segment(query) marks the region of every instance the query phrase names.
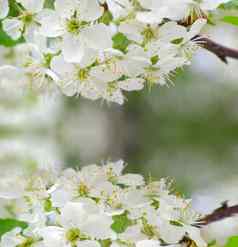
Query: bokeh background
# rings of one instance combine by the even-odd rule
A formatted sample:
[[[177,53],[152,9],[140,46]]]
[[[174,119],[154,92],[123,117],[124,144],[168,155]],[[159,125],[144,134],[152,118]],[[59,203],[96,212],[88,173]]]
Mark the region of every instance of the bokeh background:
[[[236,192],[238,187],[238,61],[230,60],[228,65],[223,64],[217,57],[206,51],[200,50],[193,59],[192,65],[178,72],[173,84],[162,87],[156,87],[151,90],[147,88],[142,92],[127,94],[127,102],[122,106],[100,102],[94,102],[81,98],[69,98],[58,95],[39,96],[29,93],[14,92],[1,89],[0,98],[0,168],[2,174],[13,166],[19,169],[23,167],[30,169],[35,166],[78,167],[93,163],[102,163],[108,160],[124,159],[128,165],[126,169],[131,172],[139,172],[157,179],[161,177],[170,177],[176,181],[177,188],[182,194],[193,197],[195,207],[202,212],[207,212],[216,207],[224,200],[238,202],[238,196]],[[205,30],[206,34],[215,40],[231,47],[238,48],[238,28],[223,24],[216,28]]]

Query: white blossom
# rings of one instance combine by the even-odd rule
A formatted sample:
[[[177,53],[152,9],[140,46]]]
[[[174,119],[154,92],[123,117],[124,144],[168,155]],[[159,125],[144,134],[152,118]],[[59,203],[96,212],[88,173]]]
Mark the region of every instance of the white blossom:
[[[109,246],[117,247],[123,245],[130,246],[149,247],[153,246],[160,247],[165,243],[177,247],[183,247],[185,237],[200,247],[207,247],[206,243],[201,236],[200,229],[194,226],[200,216],[192,210],[190,201],[171,194],[164,179],[159,182],[148,182],[138,174],[122,174],[124,164],[121,160],[117,162],[109,162],[102,166],[93,165],[87,166],[78,171],[70,169],[63,171],[59,174],[45,170],[39,170],[29,176],[22,174],[11,177],[10,173],[0,186],[0,191],[6,188],[4,181],[18,181],[20,192],[13,193],[9,189],[9,196],[0,192],[0,198],[8,201],[8,205],[18,220],[26,222],[29,226],[24,230],[17,228],[3,235],[0,245],[14,247],[28,243],[35,247],[100,247],[103,242]]]
[[[22,34],[23,34],[26,40],[31,41],[33,38],[34,33],[38,28],[39,23],[38,22],[38,18],[40,13],[43,9],[44,4],[44,0],[37,0],[39,1],[31,0],[17,0],[17,2],[21,4],[21,8],[19,17],[9,17],[3,20],[3,29],[12,39],[16,40],[20,38]]]
[[[18,12],[17,16],[8,16],[8,1],[2,0],[0,16],[2,20],[3,30],[13,39],[18,40],[22,35],[26,43],[16,45],[13,49],[15,56],[21,58],[26,55],[20,64],[19,59],[2,62],[4,70],[6,65],[13,66],[22,73],[23,88],[31,88],[40,93],[50,92],[59,90],[67,96],[81,95],[92,100],[100,99],[121,104],[125,103],[124,91],[140,91],[147,85],[151,88],[154,84],[164,85],[171,81],[171,77],[176,69],[189,64],[194,53],[199,47],[199,43],[195,38],[206,24],[208,14],[229,0],[222,0],[213,1],[207,0],[198,1],[194,0],[100,0],[55,0],[52,8],[45,7],[43,0],[38,1],[32,0],[17,0],[16,4]],[[7,77],[13,81],[9,85],[16,83],[12,75]],[[0,74],[0,81],[7,79]],[[187,21],[187,25],[182,24]]]

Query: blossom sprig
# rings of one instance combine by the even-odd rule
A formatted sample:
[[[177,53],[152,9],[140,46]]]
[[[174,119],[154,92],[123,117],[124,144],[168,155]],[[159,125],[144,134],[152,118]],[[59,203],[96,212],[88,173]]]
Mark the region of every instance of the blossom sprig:
[[[0,5],[3,30],[14,40],[21,38],[26,42],[11,49],[15,59],[8,60],[1,58],[3,65],[0,69],[0,84],[7,84],[12,81],[18,86],[25,88],[30,86],[38,91],[60,90],[67,96],[81,95],[92,100],[102,99],[123,104],[125,97],[123,91],[135,91],[142,90],[146,85],[150,87],[157,84],[164,85],[168,83],[171,75],[176,69],[189,64],[193,54],[198,48],[196,37],[206,23],[206,18],[210,12],[216,9],[220,4],[228,2],[228,0],[175,0],[92,0],[55,0],[53,6],[49,8],[44,0],[17,0],[13,1],[17,7],[17,12],[14,16],[8,15],[9,7],[7,0],[1,0]],[[190,20],[188,25],[184,26],[181,22]]]
[[[23,229],[17,227],[6,233],[1,238],[0,247],[17,247],[21,246],[42,247],[98,247],[103,246],[110,247],[157,247],[164,246],[179,247],[186,246],[187,241],[194,244],[194,246],[203,247],[207,246],[200,234],[200,229],[193,225],[199,218],[199,214],[192,210],[190,201],[170,192],[170,183],[165,178],[157,182],[149,179],[148,183],[141,175],[129,173],[123,174],[124,162],[120,160],[116,162],[109,162],[103,166],[93,165],[87,166],[78,171],[71,169],[64,170],[58,174],[45,170],[38,171],[30,175],[9,176],[1,179],[0,187],[4,185],[4,189],[0,191],[0,199],[5,202],[4,207],[18,220],[25,222],[28,226]]]

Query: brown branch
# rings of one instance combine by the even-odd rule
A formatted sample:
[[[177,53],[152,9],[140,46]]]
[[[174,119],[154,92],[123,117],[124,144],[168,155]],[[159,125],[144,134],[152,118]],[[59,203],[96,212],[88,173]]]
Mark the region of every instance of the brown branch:
[[[203,36],[198,35],[194,37],[193,40],[196,40],[200,45],[200,46],[216,55],[220,60],[227,64],[228,62],[227,58],[231,58],[238,59],[238,49],[234,49],[227,47],[215,42],[212,40],[208,38]]]
[[[229,218],[238,214],[238,205],[230,206],[229,207],[227,202],[224,202],[221,207],[217,209],[212,213],[208,215],[203,218],[202,218],[200,222],[196,224],[197,227],[201,227],[224,219]]]

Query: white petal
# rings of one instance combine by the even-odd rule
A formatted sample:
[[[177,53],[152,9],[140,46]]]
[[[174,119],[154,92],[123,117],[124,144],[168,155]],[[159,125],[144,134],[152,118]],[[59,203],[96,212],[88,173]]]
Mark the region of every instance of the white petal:
[[[143,32],[144,25],[142,25],[138,22],[134,21],[132,21],[128,23],[126,22],[121,24],[119,27],[118,31],[122,33],[126,34],[126,35],[130,41],[131,40],[141,43],[140,42],[144,41],[143,40],[143,36],[141,34],[142,30]]]
[[[90,85],[86,87],[83,88],[83,90],[82,88],[80,92],[83,97],[93,100],[96,100],[100,98],[101,96],[99,90],[94,86]]]
[[[198,245],[196,246],[202,247],[206,247],[207,245],[203,238],[202,239],[200,229],[198,229],[194,227],[187,227],[187,229],[186,229],[188,233],[190,238]]]
[[[143,73],[144,72],[144,68],[148,66],[149,64],[147,60],[143,59],[139,60],[140,59],[125,59],[118,62],[118,66],[122,74],[126,75],[130,77],[135,77]]]
[[[113,92],[108,93],[107,91],[103,96],[104,99],[110,102],[110,101],[113,102],[117,103],[121,105],[124,103],[124,97],[121,90],[118,87],[118,89],[113,91]]]
[[[19,245],[23,242],[23,241],[24,240],[19,237],[16,236],[21,232],[21,228],[16,228],[4,234],[1,238],[1,247],[15,247]]]
[[[172,244],[180,241],[184,237],[186,232],[184,228],[185,227],[176,226],[172,225],[168,222],[162,221],[159,226],[160,232],[160,236],[165,242],[170,243]]]
[[[128,0],[120,0],[116,1],[112,0],[107,0],[107,3],[110,10],[114,18],[124,17],[128,15],[129,11],[132,9],[132,5],[130,1]]]
[[[139,78],[136,78],[132,79],[128,79],[123,81],[119,81],[118,83],[120,88],[127,91],[135,91],[142,90],[144,87],[144,79]]]
[[[41,25],[39,29],[39,31],[43,36],[48,37],[57,37],[63,34],[64,34],[65,31],[60,18],[58,14],[53,10],[49,9],[44,9],[38,16],[39,21]]]
[[[146,9],[155,9],[159,7],[161,7],[161,6],[163,3],[163,1],[160,1],[160,3],[156,0],[141,0],[139,1],[142,6]]]
[[[112,47],[112,43],[111,32],[109,27],[101,23],[102,24],[97,24],[87,28],[86,27],[83,31],[82,29],[81,35],[83,36],[88,47],[99,50],[103,50]]]
[[[193,0],[166,0],[165,2],[164,0],[164,5],[168,7],[168,9],[167,13],[165,17],[172,20],[179,20],[183,19],[186,15],[189,9],[190,4],[192,4],[194,3]]]
[[[182,38],[186,37],[187,33],[187,32],[186,28],[180,25],[179,25],[175,22],[168,22],[161,26],[161,28],[159,30],[160,39],[165,42],[169,42],[176,39],[181,38]]]
[[[146,234],[143,234],[141,230],[141,226],[138,224],[136,225],[130,226],[122,233],[121,233],[119,237],[120,239],[132,242],[137,242],[143,240],[147,238],[145,235]]]
[[[85,21],[92,21],[96,20],[101,17],[101,16],[103,13],[103,9],[99,4],[97,0],[80,0],[78,4],[79,4],[79,10],[80,18]]]
[[[31,12],[32,13],[36,13],[40,12],[43,8],[45,0],[36,0],[38,1],[34,0],[17,0],[17,2],[21,3],[25,9]]]
[[[81,229],[87,234],[92,237],[98,239],[109,239],[114,238],[115,235],[111,229],[111,226],[113,222],[111,218],[105,214],[92,214],[94,215],[89,215],[89,216],[86,222],[84,222],[84,224]],[[100,222],[100,228],[98,224],[98,223]]]
[[[142,192],[143,191],[141,191],[134,189],[129,190],[131,191],[125,192],[123,200],[123,203],[128,207],[136,208],[139,207],[144,206],[147,202],[148,204],[148,200]]]
[[[96,51],[93,49],[85,49],[85,51],[84,55],[81,60],[80,62],[80,66],[82,67],[86,67],[90,65],[95,62],[96,59],[98,54],[97,51]]]
[[[83,42],[79,41],[81,40],[76,37],[69,34],[66,34],[63,38],[63,45],[62,50],[64,58],[67,62],[78,63],[80,63],[83,58],[84,57],[86,48]]]
[[[130,173],[123,175],[118,178],[118,183],[123,184],[130,186],[140,186],[144,184],[144,180],[143,176],[142,176],[138,174],[128,174]]]
[[[141,47],[137,45],[132,45],[134,44],[130,45],[128,48],[128,51],[127,56],[129,57],[140,58],[138,59],[143,58],[150,59],[150,57],[145,50]],[[156,51],[158,50],[157,48]]]
[[[12,39],[16,40],[20,38],[21,37],[21,33],[23,29],[23,25],[22,21],[15,19],[5,19],[5,21],[4,19],[2,23],[3,25],[3,29]]]
[[[140,21],[147,24],[158,24],[162,22],[163,18],[167,17],[169,11],[167,7],[161,7],[161,8],[154,10],[156,11],[144,12],[138,12],[136,18]]]
[[[119,78],[117,77],[120,77],[120,74],[116,73],[113,71],[107,66],[99,65],[100,66],[93,67],[90,71],[90,76],[95,79],[95,83],[100,82],[110,82],[115,80]]]
[[[8,0],[0,0],[0,19],[1,19],[5,18],[8,14],[9,11],[9,7]]]
[[[82,228],[82,225],[88,217],[88,216],[83,204],[79,202],[78,203],[74,202],[68,202],[61,211],[61,224],[65,227],[73,228],[76,227]]]
[[[159,242],[160,241],[154,240],[143,240],[141,241],[140,241],[136,243],[136,247],[159,247],[161,246]]]
[[[49,226],[44,228],[43,228],[37,231],[39,232],[37,232],[43,239],[44,247],[64,247],[65,245],[66,240],[65,239],[65,234],[64,229],[60,227]]]
[[[198,19],[191,27],[189,33],[188,31],[187,40],[193,39],[192,38],[195,36],[199,34],[204,26],[206,25],[207,21],[206,19]]]
[[[73,15],[77,5],[77,2],[74,0],[55,0],[55,4],[54,2],[55,9],[58,15],[64,18],[69,18]]]
[[[115,162],[109,162],[106,166],[105,164],[104,168],[106,172],[107,174],[107,172],[112,171],[113,173],[113,175],[118,176],[120,176],[122,173],[125,167],[125,162],[123,160],[119,160]]]
[[[69,97],[75,96],[79,91],[78,85],[78,81],[67,81],[66,84],[61,86],[61,90],[63,94]]]
[[[60,55],[53,58],[51,62],[51,69],[57,74],[61,77],[66,77],[73,74],[74,70],[74,65],[66,62],[63,57],[64,56]]]
[[[54,207],[58,207],[56,208],[62,207],[73,198],[72,192],[62,188],[58,188],[60,189],[57,189],[53,192],[51,194],[52,206]]]
[[[86,241],[81,241],[77,243],[77,247],[99,247],[102,246],[98,243],[100,242],[89,240],[84,240]]]
[[[224,3],[226,3],[230,1],[231,0],[205,0],[207,1],[203,1],[200,5],[202,9],[207,10],[213,10],[215,9],[220,5]]]

